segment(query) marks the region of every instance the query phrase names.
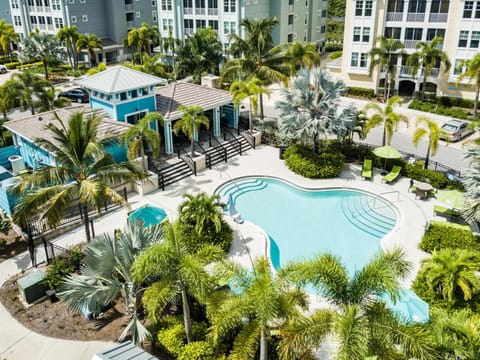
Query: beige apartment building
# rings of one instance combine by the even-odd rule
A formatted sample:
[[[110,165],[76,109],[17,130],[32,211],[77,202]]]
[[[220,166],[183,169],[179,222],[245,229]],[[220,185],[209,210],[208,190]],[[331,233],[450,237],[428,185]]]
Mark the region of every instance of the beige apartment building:
[[[480,1],[450,0],[348,0],[346,9],[343,56],[327,66],[328,69],[346,82],[347,86],[375,89],[378,93],[382,93],[385,85],[385,72],[376,68],[370,77],[369,70],[370,59],[368,54],[375,45],[376,38],[381,36],[392,37],[403,42],[405,46],[404,55],[391,54],[396,64],[396,73],[390,84],[391,93],[397,93],[402,96],[411,96],[422,88],[423,77],[421,70],[414,75],[406,60],[408,55],[414,53],[418,41],[430,42],[436,35],[444,38],[442,49],[448,54],[452,67],[447,71],[442,67],[435,68],[427,79],[426,91],[435,93],[439,96],[460,97],[474,99],[476,89],[465,80],[457,86],[457,79],[462,70],[457,67],[462,60],[470,59],[480,51]]]

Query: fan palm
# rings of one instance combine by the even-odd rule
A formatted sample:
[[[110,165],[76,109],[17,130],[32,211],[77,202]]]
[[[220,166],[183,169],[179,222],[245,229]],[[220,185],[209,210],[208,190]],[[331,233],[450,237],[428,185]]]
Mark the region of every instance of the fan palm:
[[[443,71],[447,73],[451,66],[450,61],[446,52],[440,49],[443,42],[443,37],[435,37],[429,42],[419,41],[416,45],[416,52],[410,55],[407,59],[407,64],[413,67],[412,76],[417,77],[418,70],[422,69],[423,81],[421,92],[421,99],[425,100],[425,92],[427,83],[427,79],[432,73],[433,68],[443,64]]]
[[[136,282],[132,272],[132,265],[139,253],[150,245],[159,241],[161,237],[161,227],[157,225],[145,227],[139,222],[132,222],[116,237],[109,234],[100,234],[95,240],[86,247],[84,263],[81,269],[81,274],[67,276],[62,282],[59,290],[58,297],[67,304],[68,308],[76,312],[88,310],[98,314],[116,299],[121,296],[125,302],[125,309],[131,320],[118,339],[122,341],[130,331],[134,344],[141,344],[150,334],[139,319],[140,299],[143,290],[140,283]]]
[[[98,130],[102,117],[95,113],[88,115],[85,120],[83,112],[75,112],[66,123],[56,115],[57,122],[47,123],[46,128],[49,133],[49,138],[36,138],[36,145],[57,156],[54,164],[40,166],[32,174],[23,174],[15,190],[20,196],[19,201],[15,207],[14,218],[22,224],[26,224],[26,220],[32,216],[38,215],[41,220],[46,220],[49,226],[55,226],[59,224],[64,215],[65,210],[77,199],[82,209],[87,243],[91,238],[89,224],[89,206],[100,212],[106,200],[129,207],[128,202],[111,187],[118,184],[144,178],[144,174],[139,171],[133,164],[127,163],[116,164],[111,154],[105,151],[104,146],[110,139],[100,139]]]
[[[80,35],[76,26],[72,25],[73,26],[65,26],[58,30],[56,35],[58,40],[65,46],[69,59],[71,67],[76,70],[78,66],[78,54],[76,46],[76,43],[80,36]]]
[[[174,134],[178,136],[179,133],[183,133],[185,135],[190,139],[191,143],[191,156],[194,157],[195,155],[195,134],[198,134],[202,125],[204,125],[207,130],[209,127],[209,119],[204,115],[204,111],[202,107],[197,105],[185,106],[187,105],[180,105],[178,109],[183,112],[182,118],[176,121],[173,127]]]
[[[302,316],[281,330],[280,353],[282,359],[300,358],[310,350],[319,346],[326,336],[331,335],[337,344],[336,359],[360,360],[372,356],[388,359],[405,358],[428,359],[437,359],[432,340],[424,328],[404,325],[388,310],[380,299],[381,294],[388,293],[395,300],[400,281],[410,271],[410,264],[405,260],[402,252],[398,250],[377,254],[369,263],[351,276],[337,257],[327,254],[300,263],[288,265],[281,270],[289,279],[306,284],[312,284],[317,291],[331,303],[333,307],[316,310],[310,314]]]
[[[420,141],[426,136],[428,136],[428,144],[424,167],[428,169],[429,158],[437,153],[439,145],[440,136],[443,132],[443,131],[436,121],[424,116],[416,118],[416,129],[413,135],[413,143],[416,148]]]
[[[75,44],[77,52],[82,52],[80,51],[84,50],[88,51],[90,64],[91,66],[95,63],[96,59],[95,53],[96,49],[103,49],[102,40],[94,34],[81,34]]]
[[[399,96],[394,96],[387,100],[387,101],[384,107],[376,103],[371,102],[366,105],[363,110],[367,113],[367,120],[365,126],[365,133],[367,134],[372,129],[379,126],[383,126],[382,146],[389,145],[393,136],[397,129],[400,122],[408,123],[408,118],[404,115],[395,112],[395,108],[403,103],[403,99]],[[374,113],[369,116],[368,115],[368,114],[371,109]]]
[[[233,264],[229,265],[223,275],[235,288],[235,292],[215,304],[215,309],[212,313],[210,335],[213,341],[217,343],[234,330],[240,328],[233,345],[233,349],[229,358],[234,359],[254,359],[258,348],[260,353],[259,359],[264,360],[268,358],[267,340],[271,329],[280,327],[289,321],[300,316],[300,310],[306,310],[307,306],[306,294],[298,288],[293,287],[279,274],[272,271],[268,258],[259,257],[253,261],[253,269],[249,271]]]
[[[121,140],[127,147],[127,155],[130,160],[136,159],[140,151],[140,154],[143,171],[148,171],[144,159],[145,155],[145,151],[144,147],[146,143],[151,146],[152,152],[152,156],[156,158],[158,156],[160,149],[160,143],[161,139],[158,132],[150,127],[152,122],[158,122],[163,123],[163,116],[157,112],[151,112],[146,115],[136,124],[132,126],[122,135]]]
[[[143,296],[143,304],[150,318],[157,321],[165,308],[176,296],[180,295],[182,304],[185,329],[188,344],[192,341],[192,328],[188,298],[187,294],[192,295],[200,301],[204,300],[212,290],[213,279],[204,267],[216,261],[220,261],[223,257],[223,250],[213,245],[206,245],[194,251],[188,248],[178,222],[172,223],[167,221],[163,223],[163,236],[161,242],[148,248],[135,259],[133,266],[134,280],[147,286]]]
[[[8,84],[11,86],[11,91],[16,95],[21,105],[24,110],[30,109],[32,115],[34,115],[36,111],[34,97],[40,97],[41,94],[45,92],[47,88],[51,88],[51,84],[48,80],[43,79],[30,70],[27,70],[23,72],[18,72],[12,75],[12,79],[13,81]]]
[[[474,103],[474,117],[476,118],[478,114],[478,106],[480,91],[480,53],[477,53],[472,59],[466,60],[459,65],[460,68],[465,68],[465,70],[458,76],[457,81],[457,85],[461,83],[465,79],[469,80],[473,80],[473,84],[476,88],[475,98]]]

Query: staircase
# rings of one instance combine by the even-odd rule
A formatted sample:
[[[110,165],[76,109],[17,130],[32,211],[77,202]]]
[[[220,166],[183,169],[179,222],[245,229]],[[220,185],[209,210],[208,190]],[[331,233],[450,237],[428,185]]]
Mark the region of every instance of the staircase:
[[[193,175],[193,173],[189,166],[184,161],[180,159],[175,163],[167,166],[160,169],[155,169],[154,172],[158,174],[158,183],[160,189],[165,190],[165,187],[181,180],[188,177]]]

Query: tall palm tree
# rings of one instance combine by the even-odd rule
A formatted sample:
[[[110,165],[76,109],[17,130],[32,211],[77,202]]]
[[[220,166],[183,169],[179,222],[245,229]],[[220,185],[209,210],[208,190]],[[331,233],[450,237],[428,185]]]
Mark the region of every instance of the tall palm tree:
[[[475,98],[474,103],[474,117],[476,118],[478,115],[478,106],[480,91],[480,53],[477,53],[472,59],[466,60],[458,66],[462,69],[466,69],[457,77],[457,85],[461,83],[465,79],[469,80],[473,80],[473,84],[476,88]]]
[[[480,142],[478,139],[467,143],[465,147],[464,156],[464,160],[469,162],[469,166],[462,174],[464,181],[465,191],[466,189],[464,206],[462,210],[462,215],[467,222],[480,221],[480,189],[478,181],[480,177]]]
[[[480,253],[466,249],[441,249],[443,250],[433,252],[432,257],[422,260],[424,264],[422,270],[425,274],[430,287],[435,292],[439,292],[441,296],[451,302],[455,300],[457,296],[462,295],[464,300],[470,300],[474,294],[480,292],[480,280],[476,273],[480,267]]]
[[[122,296],[125,303],[125,311],[130,318],[130,322],[119,337],[121,342],[130,331],[134,344],[141,344],[150,334],[141,321],[140,316],[142,284],[137,282],[133,276],[132,265],[139,253],[160,240],[162,232],[160,225],[144,227],[140,222],[130,222],[124,230],[117,235],[113,235],[106,233],[98,235],[94,242],[88,244],[85,250],[85,259],[80,274],[68,275],[61,283],[58,296],[73,312],[82,312],[86,309],[98,314],[116,299]]]
[[[416,52],[410,55],[407,59],[407,64],[413,67],[412,76],[417,78],[419,69],[422,69],[423,83],[421,93],[421,99],[424,100],[427,81],[427,78],[432,74],[432,70],[436,67],[443,67],[443,71],[447,73],[451,66],[450,61],[446,52],[440,49],[443,42],[443,37],[435,37],[429,42],[425,42],[421,41],[416,44]]]
[[[204,111],[202,107],[197,105],[185,106],[187,105],[180,105],[178,109],[183,112],[182,118],[176,121],[173,127],[174,134],[178,136],[179,133],[182,133],[187,136],[191,141],[191,156],[194,157],[195,155],[195,134],[199,132],[202,125],[207,129],[209,128],[209,121],[208,117],[204,115]]]
[[[362,360],[370,356],[386,359],[408,358],[425,359],[437,359],[432,338],[423,327],[404,325],[388,310],[380,299],[381,294],[388,293],[395,299],[401,279],[409,272],[410,264],[405,260],[401,251],[395,251],[380,253],[361,269],[350,275],[337,257],[329,254],[320,255],[313,259],[296,264],[288,265],[281,270],[288,278],[310,284],[331,303],[331,307],[312,311],[311,313],[300,316],[292,323],[281,329],[281,338],[279,346],[280,358],[285,359],[301,358],[320,345],[327,335],[333,335],[337,344],[336,359]]]
[[[249,102],[249,131],[252,132],[253,128],[252,117],[257,115],[258,109],[258,99],[261,94],[270,94],[270,92],[267,88],[263,87],[261,80],[255,77],[254,77],[247,81],[235,81],[231,84],[230,88],[230,92],[233,96],[233,101],[235,106],[238,107],[244,99],[248,98]]]
[[[78,32],[77,26],[73,25],[71,26],[65,26],[58,30],[56,35],[58,40],[65,46],[69,59],[71,67],[76,70],[78,66],[78,54],[77,50],[76,43],[80,36]]]
[[[164,222],[162,227],[163,231],[162,241],[148,248],[135,259],[132,267],[135,280],[147,286],[143,296],[143,304],[149,317],[157,322],[166,306],[176,297],[180,294],[183,309],[184,323],[187,340],[188,344],[193,340],[190,308],[187,294],[192,295],[200,301],[204,301],[213,289],[213,279],[205,267],[209,264],[222,259],[224,253],[219,247],[206,244],[194,252],[186,245],[184,235],[180,230],[178,219],[176,223]]]
[[[12,62],[12,43],[17,42],[19,38],[19,36],[15,31],[12,25],[7,23],[3,18],[0,22],[0,48],[2,53],[9,56]]]
[[[365,126],[365,133],[367,134],[372,129],[379,126],[383,126],[382,146],[389,145],[393,136],[397,129],[400,122],[408,123],[408,119],[405,115],[395,112],[395,109],[403,103],[403,99],[399,96],[394,96],[387,100],[385,107],[373,102],[367,104],[363,109],[367,114],[367,120]],[[369,117],[368,114],[370,110],[374,112]]]
[[[290,67],[286,60],[286,50],[288,45],[284,44],[273,46],[272,30],[278,23],[278,19],[274,17],[256,20],[244,19],[240,24],[245,30],[246,36],[244,38],[236,34],[230,34],[230,41],[231,45],[229,52],[234,58],[228,61],[222,70],[221,76],[222,81],[249,80],[250,78],[257,77],[266,85],[276,82],[288,83],[290,72]],[[263,101],[263,97],[260,93],[259,102],[260,117],[263,121],[264,116]]]
[[[318,153],[318,137],[331,134],[335,131],[338,118],[338,111],[340,94],[345,89],[345,85],[342,80],[333,81],[327,72],[323,70],[310,71],[307,69],[301,69],[292,84],[291,89],[281,89],[285,100],[280,100],[275,103],[275,108],[280,110],[281,116],[280,131],[287,135],[292,135],[296,138],[302,141],[312,141],[314,154]]]
[[[136,124],[132,126],[122,135],[121,140],[127,147],[127,155],[130,160],[136,159],[140,153],[142,168],[145,172],[148,170],[144,163],[145,151],[144,147],[147,143],[152,148],[152,156],[156,158],[160,151],[160,146],[161,138],[159,134],[156,130],[151,128],[152,122],[159,123],[163,123],[163,116],[157,112],[151,112],[146,115]]]
[[[302,68],[306,68],[311,69],[320,65],[320,56],[314,43],[303,43],[299,41],[296,41],[290,44],[286,52],[287,61],[292,67],[292,73],[296,74],[297,71]]]
[[[376,39],[378,45],[370,50],[369,55],[370,58],[369,73],[371,77],[375,68],[381,71],[385,70],[384,100],[386,101],[388,96],[387,88],[390,86],[391,79],[394,78],[396,70],[396,56],[401,55],[405,46],[400,40],[381,36]]]
[[[428,169],[430,155],[434,156],[438,152],[440,136],[443,132],[443,131],[437,122],[425,116],[421,116],[416,118],[416,129],[413,135],[413,143],[416,148],[420,141],[426,136],[428,136],[428,144],[424,167],[426,169]]]
[[[11,79],[6,81],[3,85],[0,86],[0,112],[3,116],[3,118],[7,118],[7,113],[14,107],[15,103],[18,93],[15,91],[16,89],[14,80]]]
[[[76,112],[65,122],[56,115],[57,121],[48,123],[46,127],[49,133],[48,138],[37,138],[36,145],[57,156],[55,164],[41,166],[31,173],[22,175],[16,190],[20,196],[19,201],[15,207],[14,218],[24,225],[29,217],[37,215],[42,219],[46,220],[50,226],[57,226],[63,217],[65,211],[77,198],[82,208],[87,243],[91,240],[89,224],[89,206],[100,212],[106,200],[129,207],[128,202],[111,187],[119,183],[132,181],[144,178],[144,174],[139,171],[133,164],[127,163],[116,164],[111,154],[105,151],[104,145],[113,139],[100,139],[98,130],[102,117],[95,113],[85,117],[82,112]]]
[[[30,109],[32,115],[34,115],[36,111],[35,106],[35,97],[39,98],[42,93],[52,86],[50,82],[40,77],[30,70],[27,70],[22,72],[18,72],[12,75],[12,80],[9,84],[11,88],[10,89],[17,97],[21,105],[24,110]]]
[[[102,40],[94,34],[81,34],[75,44],[77,52],[79,53],[83,50],[87,51],[89,55],[90,67],[95,63],[96,59],[95,53],[96,49],[103,49]]]
[[[259,359],[264,360],[268,359],[268,351],[267,340],[273,327],[277,328],[300,316],[300,310],[307,310],[307,301],[306,294],[298,288],[292,286],[278,273],[272,271],[269,260],[261,256],[253,261],[253,270],[249,271],[232,264],[224,276],[234,285],[235,291],[225,299],[215,304],[215,308],[212,312],[210,335],[216,344],[233,331],[240,328],[233,345],[233,349],[229,358],[234,359],[255,359],[256,353],[259,347]]]

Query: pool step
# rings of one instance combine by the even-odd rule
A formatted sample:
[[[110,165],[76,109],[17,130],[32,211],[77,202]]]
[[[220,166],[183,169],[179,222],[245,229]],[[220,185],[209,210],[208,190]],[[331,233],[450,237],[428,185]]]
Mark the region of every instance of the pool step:
[[[262,190],[268,186],[268,183],[262,180],[263,179],[247,179],[233,182],[228,184],[220,190],[221,197],[227,196],[229,193],[234,201],[242,194],[246,193],[246,192]]]

